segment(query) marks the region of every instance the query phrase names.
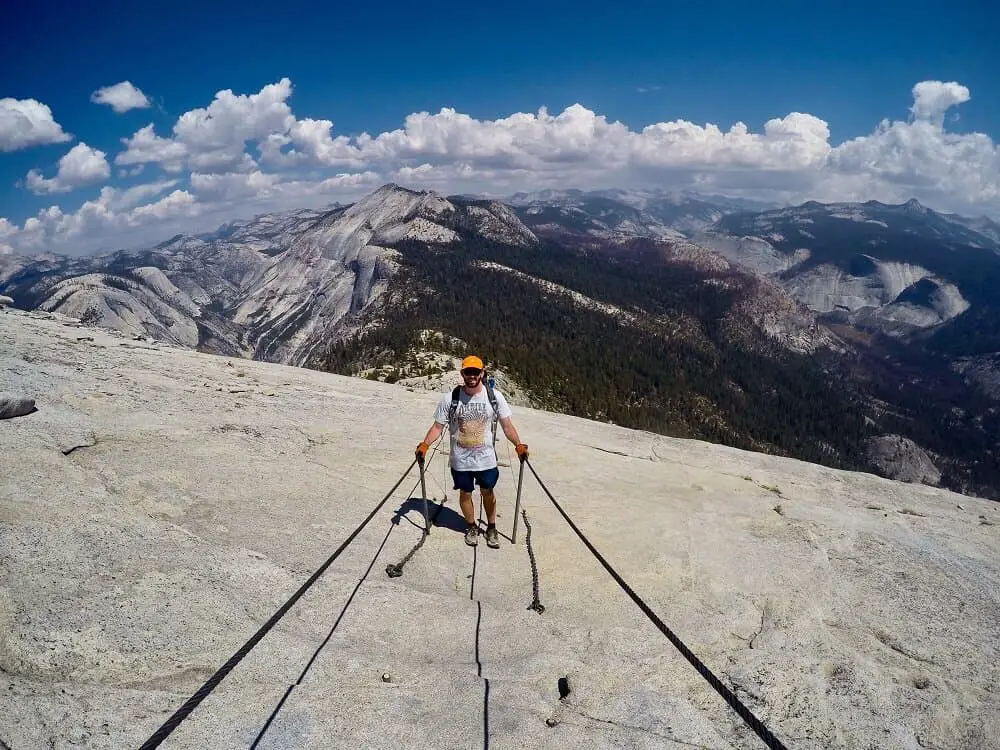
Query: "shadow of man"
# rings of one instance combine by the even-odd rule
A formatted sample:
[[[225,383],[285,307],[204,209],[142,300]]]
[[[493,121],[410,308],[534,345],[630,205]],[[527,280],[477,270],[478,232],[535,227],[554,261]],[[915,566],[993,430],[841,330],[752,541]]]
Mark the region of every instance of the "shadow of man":
[[[460,513],[445,505],[428,501],[431,518],[433,526],[455,531],[464,534],[468,526]],[[409,497],[396,510],[391,522],[398,525],[403,518],[416,527],[423,528],[424,499],[420,497]],[[419,522],[410,519],[408,515],[410,511],[416,511]]]

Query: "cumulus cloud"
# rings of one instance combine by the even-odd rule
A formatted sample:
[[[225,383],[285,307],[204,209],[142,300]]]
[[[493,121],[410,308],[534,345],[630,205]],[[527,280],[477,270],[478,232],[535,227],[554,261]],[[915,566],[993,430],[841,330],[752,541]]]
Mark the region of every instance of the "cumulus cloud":
[[[154,197],[177,185],[180,180],[164,180],[134,186],[124,190],[116,190],[108,195],[108,204],[113,211],[119,211],[131,208],[143,203],[146,199]]]
[[[289,179],[255,170],[251,172],[218,174],[191,174],[191,189],[200,201],[213,206],[249,204],[270,210],[293,207],[308,207],[325,204],[337,199],[352,199],[367,191],[374,190],[386,181],[385,176],[375,172],[347,173],[331,176],[321,180],[305,180]]]
[[[239,173],[211,174],[193,173],[190,180],[192,190],[200,197],[210,200],[231,200],[250,197],[262,197],[281,179],[276,175],[263,173],[258,171]]]
[[[1000,148],[988,135],[980,133],[957,134],[946,132],[943,122],[946,109],[968,100],[970,92],[963,86],[930,81],[914,86],[913,122],[883,120],[872,134],[847,141],[832,151],[819,192],[837,194],[840,199],[905,199],[917,197],[930,205],[961,212],[996,212],[996,203],[1000,196]]]
[[[15,226],[9,237],[20,252],[33,252],[43,249],[59,249],[70,254],[78,254],[105,245],[129,246],[143,235],[132,230],[153,225],[163,226],[165,220],[196,217],[202,208],[191,194],[183,190],[175,190],[154,202],[136,205],[146,198],[160,194],[175,183],[168,181],[142,186],[136,186],[125,191],[105,186],[97,198],[84,202],[74,213],[64,213],[56,204],[41,210],[34,216],[28,218],[20,229]]]
[[[114,112],[120,114],[133,109],[149,108],[151,104],[147,96],[130,82],[126,80],[113,85],[100,88],[91,94],[90,100],[95,103],[111,106]]]
[[[295,122],[287,133],[272,134],[260,146],[263,161],[280,165],[307,163],[333,167],[374,167],[386,173],[428,165],[461,167],[463,172],[478,170],[484,175],[505,171],[511,174],[532,173],[538,181],[588,178],[594,173],[622,173],[628,170],[674,172],[696,169],[720,171],[736,169],[787,170],[817,168],[830,153],[828,124],[812,115],[796,113],[766,122],[763,133],[753,133],[741,122],[724,131],[714,124],[699,125],[682,120],[651,125],[637,132],[577,104],[554,116],[544,108],[535,113],[518,113],[496,120],[479,120],[447,107],[436,113],[413,113],[406,118],[402,128],[373,136],[363,134],[354,139],[332,135],[331,121],[304,120]]]
[[[166,171],[177,172],[186,166],[195,170],[231,171],[235,167],[246,170],[255,167],[255,162],[244,150],[246,142],[263,142],[271,135],[287,133],[296,120],[286,102],[292,91],[291,81],[285,78],[277,83],[265,86],[258,94],[236,95],[230,90],[219,91],[209,106],[184,113],[174,125],[171,138],[157,136],[152,125],[148,125],[122,141],[126,148],[114,161],[119,166],[158,162]]]
[[[168,179],[139,185],[123,190],[105,186],[97,198],[85,202],[73,213],[64,213],[60,207],[53,205],[26,219],[21,227],[0,217],[0,245],[28,254],[46,249],[76,255],[99,249],[150,246],[179,231],[207,231],[235,218],[272,210],[328,205],[332,202],[355,198],[380,186],[384,180],[382,175],[372,172],[341,174],[317,180],[285,179],[256,171],[248,173],[192,174],[188,189],[179,189],[180,179]]]
[[[155,134],[153,125],[149,124],[137,131],[129,138],[121,139],[126,149],[115,158],[115,163],[120,166],[129,165],[137,165],[141,166],[147,163],[157,163],[165,170],[169,172],[180,172],[188,155],[187,148],[181,143],[169,138],[163,138]]]
[[[188,192],[184,190],[175,190],[156,202],[136,207],[121,216],[125,224],[129,226],[139,226],[145,223],[162,220],[179,216],[192,216],[197,214],[198,210],[196,199]]]
[[[631,162],[639,166],[654,166],[670,169],[692,169],[723,172],[730,170],[788,171],[817,169],[822,166],[830,152],[829,129],[826,122],[808,114],[792,113],[784,118],[770,120],[765,124],[763,133],[754,134],[740,121],[724,132],[712,123],[702,127],[684,120],[647,126],[633,144]]]
[[[44,178],[39,170],[31,169],[26,176],[26,187],[35,194],[46,194],[68,192],[78,187],[103,181],[110,177],[110,167],[104,153],[81,142],[75,146],[59,160],[57,175],[50,179]]]
[[[34,99],[19,100],[11,98],[1,98],[0,103],[0,152],[9,152],[27,148],[32,146],[65,142],[71,140],[71,136],[63,131],[62,127],[54,120],[51,110],[48,106]]]
[[[292,93],[291,81],[284,79],[250,95],[236,95],[230,90],[218,92],[210,106],[183,114],[176,122],[170,137],[159,136],[150,124],[122,141],[126,149],[115,158],[119,166],[154,163],[175,174],[187,169],[199,174],[253,173],[260,165],[246,150],[248,145],[257,148],[259,163],[278,171],[316,167],[342,170],[375,171],[387,175],[426,165],[459,168],[464,178],[504,176],[504,182],[523,176],[536,183],[575,181],[586,187],[596,179],[663,179],[705,170],[716,174],[742,170],[794,172],[819,169],[831,151],[827,123],[811,114],[795,113],[765,123],[763,132],[755,133],[741,122],[724,130],[712,123],[700,125],[682,120],[653,124],[637,132],[577,103],[554,115],[544,108],[535,113],[517,113],[494,120],[480,120],[451,108],[410,114],[398,130],[352,137],[335,133],[332,120],[294,117],[287,101]]]
[[[292,94],[292,84],[288,78],[283,78],[280,82],[263,87],[259,93],[251,95],[235,95],[231,90],[219,91],[209,107],[190,111],[180,117],[174,127],[174,134],[176,138],[196,149],[212,150],[229,146],[236,142],[261,139],[270,133],[287,131],[295,120],[285,100]]]
[[[0,255],[12,254],[14,250],[13,246],[8,241],[19,229],[5,218],[0,217]]]
[[[912,90],[914,102],[911,108],[911,112],[915,120],[926,120],[938,125],[942,125],[945,112],[952,107],[970,101],[970,92],[968,88],[955,82],[944,83],[940,81],[924,81],[915,85]]]
[[[166,172],[167,178],[126,201],[121,190],[85,204],[73,214],[46,213],[9,232],[4,242],[17,248],[37,238],[85,237],[88,228],[71,235],[73,227],[96,227],[107,233],[145,226],[150,241],[161,240],[170,222],[201,231],[217,215],[220,222],[266,210],[324,205],[332,200],[353,200],[387,180],[443,192],[477,192],[497,196],[546,187],[670,187],[792,203],[812,199],[901,201],[914,197],[934,207],[966,213],[999,214],[1000,149],[986,133],[950,133],[944,125],[949,113],[972,98],[967,88],[955,82],[923,81],[913,87],[909,118],[882,121],[869,133],[838,144],[831,143],[829,123],[812,113],[792,112],[754,127],[741,122],[725,125],[675,120],[634,129],[577,103],[560,112],[518,112],[495,119],[478,119],[452,108],[409,114],[397,130],[352,136],[337,133],[331,119],[296,118],[289,105],[293,84],[284,78],[252,94],[217,93],[208,106],[180,115],[168,135],[159,135],[150,124],[126,138],[114,162],[131,176],[149,164]],[[139,204],[169,189],[174,191],[145,206]]]

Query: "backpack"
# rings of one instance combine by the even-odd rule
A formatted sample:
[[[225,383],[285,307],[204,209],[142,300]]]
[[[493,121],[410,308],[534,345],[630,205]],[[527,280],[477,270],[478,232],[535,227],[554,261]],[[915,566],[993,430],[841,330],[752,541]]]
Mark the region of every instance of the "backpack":
[[[497,428],[499,408],[494,389],[495,381],[493,377],[489,377],[483,381],[484,387],[486,388],[488,400],[493,410],[492,431],[494,444],[496,443],[497,437]],[[460,402],[460,396],[463,386],[459,385],[454,388],[452,392],[452,398],[448,416],[448,423],[450,428],[450,426]]]

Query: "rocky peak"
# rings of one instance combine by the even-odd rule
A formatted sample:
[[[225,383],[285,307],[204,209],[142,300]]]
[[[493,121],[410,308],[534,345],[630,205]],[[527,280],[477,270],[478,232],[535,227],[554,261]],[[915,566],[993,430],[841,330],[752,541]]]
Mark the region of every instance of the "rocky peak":
[[[407,221],[419,216],[431,220],[453,214],[456,206],[434,191],[414,191],[400,186],[394,183],[388,183],[349,207],[343,217],[365,217],[370,228],[376,231],[388,225]]]
[[[938,485],[942,475],[926,452],[910,439],[894,434],[888,434],[871,439],[867,447],[867,453],[870,461],[887,477],[905,482]]]

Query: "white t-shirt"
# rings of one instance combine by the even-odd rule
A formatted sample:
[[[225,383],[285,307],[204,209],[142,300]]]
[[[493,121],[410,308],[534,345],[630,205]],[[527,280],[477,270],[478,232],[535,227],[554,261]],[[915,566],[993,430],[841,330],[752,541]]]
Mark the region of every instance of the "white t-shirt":
[[[497,467],[497,459],[493,441],[493,429],[494,410],[489,401],[486,387],[482,386],[477,394],[470,396],[461,388],[459,395],[459,403],[449,426],[448,419],[452,398],[451,392],[445,394],[435,410],[434,421],[441,425],[448,425],[450,430],[450,465],[457,471],[482,471]],[[494,389],[498,412],[497,417],[501,419],[512,416],[512,412],[502,393]]]

